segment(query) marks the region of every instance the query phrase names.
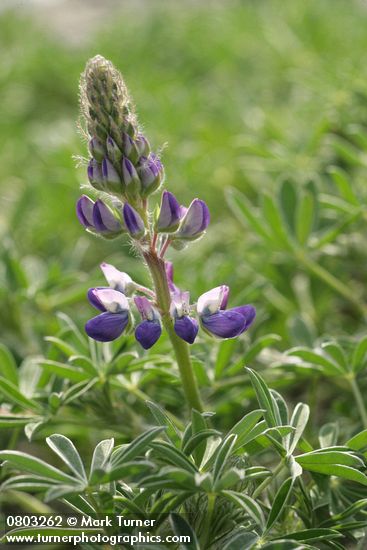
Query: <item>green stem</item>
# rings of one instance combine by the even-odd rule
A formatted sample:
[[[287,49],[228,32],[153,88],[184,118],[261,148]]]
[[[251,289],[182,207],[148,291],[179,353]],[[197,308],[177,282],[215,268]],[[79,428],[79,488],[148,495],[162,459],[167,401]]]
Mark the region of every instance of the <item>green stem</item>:
[[[201,401],[197,384],[192,367],[188,344],[176,335],[170,313],[170,305],[171,299],[165,269],[165,261],[159,258],[154,250],[151,250],[143,254],[149,268],[153,281],[155,289],[157,302],[162,318],[162,322],[167,332],[174,350],[186,399],[190,409],[194,408],[200,412],[204,410]]]
[[[353,304],[360,313],[365,317],[367,317],[367,308],[362,301],[358,299],[350,288],[339,280],[317,263],[300,251],[295,251],[296,259],[307,269],[334,290]]]
[[[285,465],[285,464],[284,460],[281,460],[277,467],[273,471],[271,476],[265,479],[257,488],[254,492],[252,496],[254,499],[258,497],[268,486],[282,470]]]
[[[357,406],[362,422],[364,428],[366,429],[367,427],[367,413],[364,401],[358,386],[358,384],[354,375],[353,376],[349,378],[349,380],[355,399]]]
[[[203,537],[205,548],[209,548],[209,544],[211,537],[211,526],[215,505],[216,497],[215,493],[209,493],[207,496],[207,508],[204,526],[203,533]]]

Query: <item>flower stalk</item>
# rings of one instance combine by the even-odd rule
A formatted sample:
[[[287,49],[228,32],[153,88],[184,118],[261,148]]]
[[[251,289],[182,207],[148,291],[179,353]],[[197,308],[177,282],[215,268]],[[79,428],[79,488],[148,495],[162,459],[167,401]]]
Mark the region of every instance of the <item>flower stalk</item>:
[[[84,194],[77,203],[77,215],[81,224],[88,232],[109,240],[124,235],[132,242],[149,269],[154,286],[152,290],[136,282],[127,274],[106,263],[101,264],[101,268],[109,286],[90,288],[87,295],[89,302],[100,313],[86,323],[85,330],[92,339],[101,342],[109,342],[118,338],[124,333],[134,330],[135,339],[144,350],[149,350],[159,339],[164,327],[170,340],[177,362],[186,399],[191,410],[204,411],[193,370],[189,348],[195,342],[199,329],[215,338],[236,338],[248,329],[255,317],[255,308],[250,305],[238,306],[227,310],[229,287],[222,285],[203,294],[198,300],[196,309],[190,305],[190,292],[179,288],[173,283],[173,265],[163,258],[170,248],[182,251],[205,234],[210,221],[209,208],[203,200],[195,197],[188,207],[182,205],[170,191],[163,190],[159,206],[154,213],[149,208],[150,195],[159,190],[164,180],[164,167],[158,154],[152,152],[148,141],[141,131],[123,77],[111,63],[99,55],[89,61],[81,79],[81,108],[86,136],[89,142],[88,177],[92,194],[98,196],[96,201]],[[136,323],[136,312],[141,319]]]
[[[161,314],[163,326],[166,330],[174,351],[186,399],[191,410],[193,408],[202,413],[203,408],[196,379],[193,370],[188,344],[176,335],[170,313],[170,305],[171,301],[164,261],[158,257],[155,250],[151,250],[143,254],[152,278],[156,295],[156,302]]]

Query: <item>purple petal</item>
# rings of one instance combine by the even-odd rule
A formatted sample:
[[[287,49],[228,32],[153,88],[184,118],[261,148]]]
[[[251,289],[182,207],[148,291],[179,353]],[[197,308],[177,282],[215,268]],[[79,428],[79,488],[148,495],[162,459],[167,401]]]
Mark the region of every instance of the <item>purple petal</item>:
[[[94,204],[93,213],[93,220],[95,228],[100,232],[105,232],[116,233],[121,230],[121,225],[115,217],[110,209],[108,208],[104,202],[98,199]]]
[[[191,238],[199,235],[205,231],[210,221],[210,217],[209,210],[205,202],[199,199],[194,199],[190,205],[188,211],[187,211],[183,220],[182,225],[179,231],[179,236],[185,238]]]
[[[109,287],[97,287],[95,288],[90,288],[87,293],[87,297],[92,306],[101,311],[105,313],[106,309],[101,303],[98,299],[96,293],[95,295],[95,290],[101,290]]]
[[[88,228],[93,227],[93,211],[94,203],[88,196],[82,195],[77,202],[76,209],[77,216],[80,222],[84,227]]]
[[[116,170],[111,162],[106,158],[105,158],[102,163],[102,173],[104,180],[108,183],[114,184],[118,184],[122,182],[120,182],[120,178]]]
[[[246,320],[242,314],[231,310],[223,311],[209,315],[203,316],[201,320],[204,328],[211,333],[221,338],[232,338],[237,336],[243,332],[246,328]]]
[[[188,316],[183,316],[183,317],[176,319],[174,325],[174,329],[177,335],[182,339],[188,343],[193,344],[197,335],[199,326],[197,321],[193,318]]]
[[[165,270],[169,289],[171,293],[174,293],[179,292],[179,288],[173,283],[173,278],[174,272],[173,263],[166,260],[165,265]]]
[[[102,187],[103,185],[103,178],[101,166],[95,159],[91,159],[88,165],[88,167],[87,171],[89,180],[92,186],[96,187],[98,189]]]
[[[138,238],[144,234],[145,230],[144,222],[138,213],[129,203],[125,203],[123,209],[123,215],[125,224],[130,234],[134,237]]]
[[[88,321],[85,326],[85,329],[89,337],[101,342],[107,342],[115,340],[122,334],[128,323],[129,317],[127,312],[115,314],[117,313],[104,312]]]
[[[159,216],[157,222],[157,227],[158,231],[162,231],[167,230],[169,231],[176,230],[179,224],[180,220],[180,206],[177,200],[173,194],[165,190],[162,195],[161,205],[160,210]]]
[[[256,310],[253,306],[248,304],[249,305],[240,306],[232,308],[227,311],[233,311],[241,314],[244,318],[246,322],[246,324],[242,332],[243,332],[249,328],[253,322],[256,316]]]
[[[160,337],[162,330],[159,321],[153,321],[145,320],[136,327],[135,331],[135,335],[136,339],[141,345],[144,349],[148,349],[152,347]]]
[[[145,297],[143,296],[136,296],[134,299],[135,304],[143,320],[153,320],[155,316],[153,308],[150,301]]]

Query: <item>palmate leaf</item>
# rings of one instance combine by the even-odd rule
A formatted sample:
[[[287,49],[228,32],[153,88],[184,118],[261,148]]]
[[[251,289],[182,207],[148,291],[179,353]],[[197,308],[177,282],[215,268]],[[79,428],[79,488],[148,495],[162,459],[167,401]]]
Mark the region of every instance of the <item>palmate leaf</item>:
[[[147,401],[146,403],[150,410],[154,418],[159,425],[166,428],[164,435],[177,447],[181,445],[180,433],[178,429],[162,407],[155,403],[151,401]]]
[[[166,429],[163,427],[155,427],[139,436],[128,445],[118,448],[113,452],[111,460],[112,464],[114,467],[123,463],[124,462],[130,461],[139,455],[146,451],[151,442],[161,433]]]
[[[108,483],[114,481],[122,480],[127,477],[131,477],[145,472],[154,468],[155,465],[151,462],[146,460],[137,460],[135,461],[129,461],[113,466],[109,467],[104,473],[103,470],[96,470],[91,478],[91,483],[97,484],[101,484]]]
[[[365,429],[355,435],[346,442],[346,446],[353,450],[359,451],[364,450],[367,446],[367,429]]]
[[[170,519],[171,525],[175,535],[180,536],[188,536],[190,541],[191,542],[185,543],[181,543],[180,546],[183,550],[200,550],[200,546],[195,533],[192,528],[187,522],[184,518],[176,513],[170,514]]]
[[[37,402],[32,399],[30,399],[21,393],[16,386],[4,378],[0,377],[0,394],[4,395],[7,400],[11,403],[19,406],[24,409],[28,410],[32,410],[36,412],[41,412],[42,408]]]
[[[295,541],[306,542],[317,542],[336,539],[342,536],[338,531],[334,529],[324,528],[313,528],[305,530],[299,531],[278,537],[284,540],[290,539]]]
[[[221,433],[216,430],[211,429],[207,429],[198,432],[190,437],[186,442],[182,450],[186,455],[190,455],[194,451],[196,450],[198,446],[204,442],[207,439],[211,437],[217,437]],[[204,453],[199,453],[201,454],[201,458],[199,458],[198,463],[200,465],[202,457]]]
[[[288,454],[292,454],[294,451],[302,435],[307,424],[310,412],[308,405],[302,403],[298,403],[294,410],[290,423],[295,429],[286,439],[286,443],[285,444]]]
[[[258,503],[254,499],[247,495],[243,493],[227,490],[221,491],[224,496],[234,502],[236,506],[244,510],[248,516],[252,518],[258,526],[259,525],[262,530],[265,526],[265,518],[261,508]]]
[[[43,492],[52,486],[58,485],[60,483],[58,481],[34,475],[14,475],[5,481],[1,486],[2,492],[9,489],[32,492]]]
[[[286,505],[291,494],[294,482],[293,478],[287,478],[283,483],[279,489],[274,499],[266,525],[266,530],[269,531],[284,509]]]
[[[21,471],[26,471],[47,479],[69,483],[72,482],[77,484],[77,480],[69,475],[64,473],[60,470],[48,464],[40,459],[19,451],[0,451],[0,460],[9,462],[13,466]]]
[[[107,464],[111,455],[114,445],[114,439],[113,438],[104,440],[98,443],[94,450],[90,470],[90,483],[94,484],[93,483],[93,475],[97,472],[104,471],[105,467]]]
[[[222,550],[251,550],[256,547],[256,542],[258,541],[259,537],[257,533],[252,531],[248,533],[244,528],[240,528],[233,532],[230,536],[226,538],[225,543]]]
[[[200,467],[203,458],[205,454],[206,448],[206,442],[208,438],[219,435],[216,430],[208,432],[208,427],[205,415],[194,409],[193,408],[191,418],[191,430],[192,434],[190,440],[186,443],[192,451],[188,452],[187,447],[185,452],[188,454],[192,453],[196,464]]]
[[[235,434],[231,434],[224,439],[221,445],[217,448],[215,460],[213,470],[214,481],[218,480],[223,472],[230,457],[233,451],[236,441],[237,437]]]
[[[87,380],[91,378],[91,373],[86,372],[82,369],[55,361],[44,359],[39,359],[38,365],[43,369],[48,372],[69,380],[73,382],[79,382]]]
[[[264,411],[264,417],[269,427],[274,427],[281,424],[280,416],[274,401],[268,388],[262,377],[257,373],[251,369],[247,368],[246,369],[249,374],[251,382],[253,386],[260,406]]]
[[[61,459],[70,469],[77,477],[86,483],[87,479],[83,463],[78,452],[75,447],[71,440],[64,436],[60,434],[54,434],[45,439],[48,445]]]
[[[301,455],[295,456],[295,460],[306,470],[332,476],[341,477],[367,486],[367,476],[356,468],[364,467],[364,463],[358,456],[347,450],[338,450],[343,448],[334,447],[330,448],[322,449]]]
[[[241,420],[234,425],[228,433],[228,435],[234,434],[237,435],[235,446],[235,450],[240,448],[248,435],[257,423],[259,419],[263,416],[264,410],[261,409],[252,411],[244,416]]]
[[[165,442],[153,442],[149,445],[164,463],[174,465],[178,467],[182,468],[192,473],[196,473],[197,469],[195,465],[189,459],[185,454],[171,445]]]
[[[315,366],[321,367],[325,375],[332,376],[338,376],[346,374],[341,366],[331,359],[329,359],[323,355],[307,348],[298,347],[290,350],[287,353],[288,356],[293,356],[298,357],[307,363],[317,365]]]
[[[32,422],[38,422],[40,417],[34,416],[28,416],[13,414],[5,415],[0,415],[0,428],[4,428],[19,427],[24,426]]]
[[[339,428],[337,423],[327,423],[320,428],[319,435],[319,440],[321,448],[325,448],[336,445],[338,438],[339,432]]]

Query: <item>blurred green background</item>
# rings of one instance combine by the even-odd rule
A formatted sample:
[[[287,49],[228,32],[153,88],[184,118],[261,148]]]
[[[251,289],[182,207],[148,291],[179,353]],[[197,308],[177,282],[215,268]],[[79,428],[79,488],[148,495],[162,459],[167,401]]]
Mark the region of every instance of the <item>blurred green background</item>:
[[[1,246],[0,271],[0,318],[1,338],[19,358],[45,350],[44,336],[57,330],[55,311],[68,312],[81,325],[91,313],[85,301],[85,289],[102,281],[97,264],[106,259],[146,283],[146,274],[122,240],[105,242],[82,232],[74,213],[80,184],[86,183],[85,171],[73,157],[86,154],[86,148],[77,134],[78,80],[87,59],[98,53],[112,60],[125,77],[138,109],[140,121],[154,148],[162,148],[168,187],[185,203],[197,195],[209,203],[213,219],[207,237],[191,247],[186,254],[172,253],[179,283],[190,288],[194,301],[202,291],[227,281],[233,289],[232,304],[253,301],[259,310],[257,330],[274,331],[283,337],[283,347],[295,343],[291,331],[299,316],[305,318],[317,304],[309,330],[316,336],[329,331],[355,334],[363,328],[358,313],[328,288],[307,278],[296,262],[279,259],[277,253],[260,245],[250,228],[239,224],[225,202],[224,189],[234,185],[256,204],[259,191],[267,190],[274,194],[280,181],[291,178],[300,188],[311,181],[321,189],[333,191],[327,169],[332,163],[348,169],[356,190],[365,198],[366,146],[362,138],[355,144],[367,122],[367,68],[365,60],[367,45],[367,4],[350,0],[290,0],[201,2],[187,1],[164,1],[78,2],[66,1],[0,3],[0,146]],[[324,255],[334,275],[348,285],[351,277],[363,293],[366,256],[363,226],[352,226],[351,233],[339,246],[327,249]]]

